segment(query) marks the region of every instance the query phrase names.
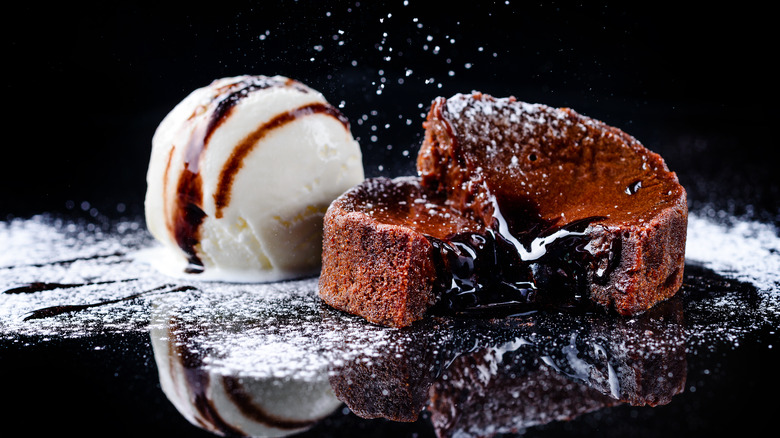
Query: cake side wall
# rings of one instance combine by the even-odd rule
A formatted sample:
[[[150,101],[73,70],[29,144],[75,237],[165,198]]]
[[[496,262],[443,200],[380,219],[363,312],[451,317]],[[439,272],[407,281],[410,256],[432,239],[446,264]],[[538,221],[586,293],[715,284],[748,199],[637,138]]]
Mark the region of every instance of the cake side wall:
[[[650,223],[642,227],[612,227],[596,229],[592,232],[590,250],[596,260],[602,261],[589,274],[591,299],[604,307],[613,308],[619,313],[627,316],[646,310],[676,294],[682,284],[685,258],[685,243],[687,235],[687,209],[686,200],[683,196],[678,204],[664,210]],[[605,269],[609,262],[604,262],[617,247],[620,253],[611,255],[620,259],[609,271],[606,278],[599,278],[600,269]]]
[[[421,318],[435,300],[432,290],[435,277],[435,269],[431,261],[431,245],[425,237],[406,228],[372,222],[365,215],[354,212],[345,212],[331,206],[325,217],[323,244],[323,262],[317,295],[327,304],[337,309],[360,316],[373,323],[396,327],[408,326]]]

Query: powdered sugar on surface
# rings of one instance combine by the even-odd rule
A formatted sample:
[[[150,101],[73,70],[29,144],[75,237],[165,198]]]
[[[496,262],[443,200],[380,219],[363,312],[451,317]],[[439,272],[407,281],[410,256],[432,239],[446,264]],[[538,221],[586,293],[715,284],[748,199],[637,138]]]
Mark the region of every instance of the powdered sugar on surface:
[[[393,339],[404,335],[397,330],[376,326],[324,306],[316,296],[317,278],[262,284],[234,284],[173,280],[134,258],[134,253],[155,244],[140,221],[132,220],[95,224],[43,216],[0,223],[0,285],[1,292],[34,282],[82,285],[28,293],[0,293],[0,339],[7,342],[41,342],[60,337],[83,337],[106,332],[145,331],[172,327],[188,332],[188,343],[207,353],[203,363],[221,374],[264,376],[294,375],[304,379],[317,379],[323,371],[353,360],[368,361],[395,348]],[[707,283],[708,295],[687,304],[686,317],[690,348],[697,349],[711,343],[739,345],[740,340],[754,332],[779,325],[780,319],[780,239],[777,228],[766,224],[703,212],[690,214],[686,257],[690,268],[711,270],[720,281],[714,285]],[[40,319],[25,320],[33,311],[52,306],[94,304],[112,300],[116,302]],[[694,274],[687,274],[684,290],[704,287]]]
[[[203,365],[213,374],[257,378],[281,378],[293,376],[298,380],[317,381],[338,360],[350,360],[359,355],[369,357],[380,354],[387,331],[375,326],[362,327],[354,318],[322,308],[315,295],[316,279],[306,279],[271,285],[234,285],[210,289],[202,285],[198,292],[183,297],[171,295],[156,301],[153,306],[151,328],[163,332],[169,332],[174,342],[179,342],[179,348],[196,351],[203,356]]]
[[[719,222],[706,216],[692,215],[689,217],[688,236],[688,243],[686,247],[686,259],[697,262],[727,277],[750,283],[760,290],[768,292],[777,292],[780,288],[780,240],[777,229],[772,225],[750,221],[743,221],[732,218],[728,218]]]
[[[690,351],[703,352],[714,349],[719,345],[726,345],[737,349],[743,340],[759,332],[768,332],[775,336],[780,325],[780,239],[777,228],[768,224],[728,217],[713,211],[705,211],[700,215],[689,215],[688,242],[686,249],[686,263],[690,266],[689,271],[698,266],[713,271],[722,277],[721,281],[701,280],[687,272],[684,286],[696,292],[700,289],[707,291],[707,299],[689,301],[685,314],[689,335],[687,344]],[[767,349],[776,347],[769,342]]]

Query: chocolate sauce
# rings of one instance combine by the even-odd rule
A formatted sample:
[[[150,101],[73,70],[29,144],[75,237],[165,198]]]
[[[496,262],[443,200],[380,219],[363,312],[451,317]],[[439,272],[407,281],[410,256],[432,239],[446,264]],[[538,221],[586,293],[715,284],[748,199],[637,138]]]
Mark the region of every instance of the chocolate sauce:
[[[202,179],[199,173],[184,169],[180,177],[177,192],[176,204],[173,217],[173,229],[174,237],[178,245],[186,254],[188,262],[185,272],[190,273],[199,273],[203,271],[203,264],[194,247],[200,242],[199,229],[207,214],[202,209]]]
[[[6,270],[15,269],[23,267],[42,267],[54,265],[67,265],[78,262],[83,261],[87,261],[120,256],[124,256],[125,254],[121,252],[113,252],[115,253],[103,254],[99,254],[87,257],[81,257],[75,258],[41,263],[25,264],[6,266],[0,267],[0,270]]]
[[[590,306],[586,296],[588,288],[587,274],[595,262],[593,257],[585,248],[590,239],[584,232],[588,225],[604,218],[589,217],[560,226],[541,220],[532,220],[536,215],[526,213],[522,231],[515,222],[510,228],[497,208],[492,227],[483,232],[458,233],[444,240],[428,237],[435,249],[434,256],[438,277],[442,280],[435,286],[440,299],[433,312],[463,314],[520,312],[538,309],[545,306],[586,308]]]
[[[434,311],[461,313],[492,311],[526,305],[536,302],[537,289],[529,265],[523,266],[510,244],[492,231],[484,233],[467,233],[457,234],[446,241],[428,237],[435,249],[434,256],[439,282],[436,286],[440,299]]]
[[[203,199],[202,178],[199,172],[200,158],[214,132],[229,116],[236,104],[253,91],[278,86],[285,86],[287,82],[274,80],[270,78],[258,77],[245,80],[228,86],[223,90],[218,99],[211,103],[211,110],[208,123],[203,127],[196,129],[191,135],[189,143],[185,147],[185,166],[178,180],[174,205],[169,224],[172,233],[178,245],[187,256],[188,265],[184,270],[188,273],[199,273],[203,271],[203,264],[196,252],[195,247],[200,240],[199,229],[206,215],[203,209]],[[163,192],[168,193],[165,188]]]
[[[229,117],[230,113],[235,106],[252,92],[275,87],[291,87],[305,93],[310,91],[299,82],[291,79],[280,80],[275,78],[267,77],[255,77],[251,76],[238,83],[229,85],[219,99],[215,101],[215,106],[203,138],[204,144],[208,142],[214,131]]]
[[[43,319],[67,313],[82,311],[87,309],[131,300],[147,295],[155,293],[166,293],[186,291],[196,289],[191,286],[181,286],[172,288],[173,285],[167,284],[155,288],[120,298],[92,303],[76,305],[67,305],[53,306],[35,310],[23,319],[26,321],[36,319]]]
[[[80,283],[68,283],[46,282],[33,282],[6,290],[2,293],[9,294],[22,294],[33,293],[58,289],[64,289],[73,288],[92,285],[111,284],[122,282],[134,281],[137,279],[125,279],[121,280],[116,280],[92,282]]]
[[[589,225],[604,220],[603,215],[565,221],[560,217],[550,220],[541,217],[538,206],[528,197],[521,194],[494,196],[488,199],[491,213],[489,220],[458,212],[448,207],[439,193],[426,189],[414,176],[393,179],[379,178],[367,180],[351,193],[349,209],[364,212],[379,223],[408,227],[425,236],[433,247],[432,258],[436,270],[434,292],[439,300],[432,311],[445,314],[514,313],[535,310],[547,306],[588,309],[590,302],[586,294],[589,288],[587,274],[596,271],[597,258],[585,248],[592,238],[587,231]],[[619,263],[620,246],[612,246],[617,255],[610,255],[610,263],[602,273],[606,280]]]

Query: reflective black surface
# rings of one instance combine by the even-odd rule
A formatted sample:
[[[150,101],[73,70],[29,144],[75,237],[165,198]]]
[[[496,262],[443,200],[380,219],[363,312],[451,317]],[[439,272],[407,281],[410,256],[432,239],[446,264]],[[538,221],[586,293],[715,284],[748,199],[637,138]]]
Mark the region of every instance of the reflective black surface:
[[[214,436],[186,418],[215,418],[226,409],[204,396],[194,408],[171,395],[171,387],[203,394],[204,382],[216,382],[247,399],[287,401],[299,409],[325,392],[302,436],[434,436],[437,431],[489,429],[505,434],[526,426],[524,436],[650,436],[761,432],[773,424],[780,343],[777,266],[780,187],[770,151],[776,148],[773,70],[768,66],[773,40],[768,13],[736,7],[683,10],[651,5],[625,9],[609,3],[582,7],[520,6],[512,2],[467,6],[364,2],[328,3],[293,1],[267,4],[131,6],[127,5],[12,5],[4,29],[6,101],[10,107],[0,201],[0,289],[4,291],[34,282],[85,285],[0,295],[0,370],[6,381],[4,416],[30,436],[67,432],[88,436]],[[433,318],[408,331],[388,331],[323,307],[314,296],[315,279],[254,287],[180,283],[160,276],[129,256],[150,244],[141,215],[151,137],[159,121],[186,94],[218,77],[248,73],[288,75],[321,90],[349,118],[363,150],[367,176],[413,173],[423,114],[434,97],[475,90],[573,109],[623,129],[663,156],[687,189],[693,219],[689,235],[692,247],[680,296],[649,314],[627,320],[584,314],[534,313],[501,320]],[[113,302],[23,322],[30,311],[53,306],[84,305]],[[415,420],[411,422],[361,418],[376,415]]]
[[[315,296],[316,278],[262,285],[171,282],[131,256],[150,242],[144,229],[123,224],[89,245],[54,244],[59,250],[35,258],[45,263],[6,265],[2,269],[15,289],[3,284],[2,363],[14,401],[10,413],[32,423],[43,416],[49,420],[35,424],[35,434],[73,430],[86,435],[206,435],[207,431],[229,435],[345,436],[363,434],[418,436],[491,436],[497,434],[608,436],[711,433],[715,431],[759,432],[771,422],[774,404],[766,399],[779,387],[773,371],[776,366],[780,309],[778,292],[726,277],[691,260],[686,266],[685,284],[679,295],[646,313],[629,319],[601,313],[540,311],[503,318],[431,317],[403,331],[376,326],[323,305]],[[65,264],[59,275],[83,279],[83,286],[24,289],[24,278],[44,279]],[[62,243],[84,231],[84,223],[45,221],[39,232],[43,240],[55,230]],[[34,221],[14,222],[16,239],[38,230]],[[65,312],[35,314],[51,305],[76,304]],[[128,249],[127,255],[91,256],[120,245]],[[61,256],[82,251],[79,261]]]

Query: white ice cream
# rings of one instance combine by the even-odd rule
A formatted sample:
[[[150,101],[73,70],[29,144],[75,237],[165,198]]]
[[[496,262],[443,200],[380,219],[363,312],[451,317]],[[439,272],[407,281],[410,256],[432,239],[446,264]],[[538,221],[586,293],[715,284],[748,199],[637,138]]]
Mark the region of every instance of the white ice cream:
[[[193,91],[164,118],[153,137],[145,204],[147,227],[161,243],[166,257],[153,261],[154,265],[169,274],[182,275],[187,268],[197,267],[197,279],[232,281],[275,281],[319,273],[322,241],[322,218],[331,201],[364,178],[361,151],[342,116],[320,93],[298,82],[283,77],[241,76],[216,80],[208,86]],[[185,220],[188,208],[205,217],[200,220]]]

